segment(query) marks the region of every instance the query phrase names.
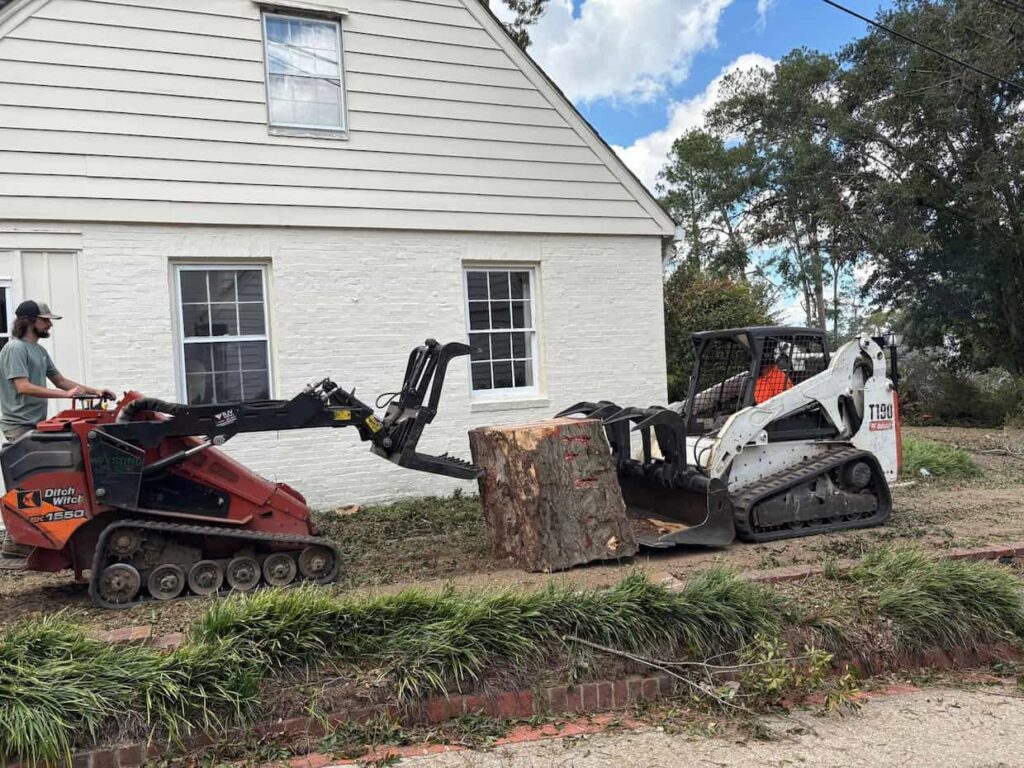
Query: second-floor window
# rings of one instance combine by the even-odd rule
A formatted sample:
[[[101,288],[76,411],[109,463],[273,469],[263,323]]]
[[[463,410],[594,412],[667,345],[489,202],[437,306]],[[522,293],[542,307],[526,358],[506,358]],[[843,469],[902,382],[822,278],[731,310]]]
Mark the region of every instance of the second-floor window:
[[[263,16],[269,123],[272,128],[303,131],[346,131],[342,59],[341,27],[339,21],[269,13]]]

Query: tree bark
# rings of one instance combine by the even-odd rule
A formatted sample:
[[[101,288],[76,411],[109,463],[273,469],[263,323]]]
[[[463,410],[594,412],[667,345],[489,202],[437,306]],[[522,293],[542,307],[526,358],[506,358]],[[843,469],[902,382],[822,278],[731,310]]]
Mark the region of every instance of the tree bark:
[[[523,425],[482,427],[469,432],[473,462],[486,470],[479,482],[491,555],[529,571],[554,571],[597,560],[614,559],[634,555],[638,549],[625,513],[625,506],[605,435],[600,421],[565,418]]]

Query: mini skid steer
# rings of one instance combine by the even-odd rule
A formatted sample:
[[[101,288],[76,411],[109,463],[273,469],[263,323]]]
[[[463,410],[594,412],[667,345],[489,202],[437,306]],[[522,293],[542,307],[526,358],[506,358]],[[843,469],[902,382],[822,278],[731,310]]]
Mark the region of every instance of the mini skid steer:
[[[324,427],[354,427],[376,454],[406,468],[470,480],[479,476],[480,470],[459,458],[421,454],[415,450],[424,427],[435,417],[449,360],[471,352],[466,344],[428,341],[411,351],[401,391],[392,395],[383,416],[327,378],[290,399],[207,405],[179,405],[130,392],[110,411],[94,401],[58,414],[0,451],[0,462],[7,491],[2,500],[2,514],[9,535],[19,544],[35,547],[27,562],[30,570],[51,572],[72,569],[79,580],[90,570],[89,593],[98,606],[120,609],[144,600],[170,600],[185,595],[209,595],[229,590],[248,591],[261,586],[284,586],[297,581],[328,583],[338,576],[340,561],[336,545],[319,535],[303,496],[285,484],[266,481],[217,448],[236,434]]]
[[[893,381],[887,377],[883,340],[859,335],[830,356],[824,332],[813,328],[753,327],[693,333],[695,361],[686,402],[645,408],[622,407],[607,401],[579,403],[557,414],[602,419],[637,542],[650,548],[684,544],[725,547],[737,537],[745,541],[760,542],[883,524],[893,508],[888,483],[896,478],[901,454],[898,400]],[[897,378],[895,348],[889,348],[893,379]]]

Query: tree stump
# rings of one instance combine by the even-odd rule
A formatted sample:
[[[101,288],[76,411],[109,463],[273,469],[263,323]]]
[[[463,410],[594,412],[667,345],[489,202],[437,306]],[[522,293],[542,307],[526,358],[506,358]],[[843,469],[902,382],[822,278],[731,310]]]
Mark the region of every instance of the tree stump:
[[[625,513],[625,505],[602,425],[598,420],[564,418],[523,425],[480,427],[469,432],[473,462],[486,470],[479,482],[485,516],[489,548],[493,556],[507,560],[528,571],[554,571],[597,560],[627,557],[636,553],[637,546]]]

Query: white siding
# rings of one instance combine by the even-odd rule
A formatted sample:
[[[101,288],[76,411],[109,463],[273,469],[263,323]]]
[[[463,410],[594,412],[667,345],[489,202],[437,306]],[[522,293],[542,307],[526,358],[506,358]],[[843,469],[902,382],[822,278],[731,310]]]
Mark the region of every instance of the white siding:
[[[347,140],[270,136],[267,128],[259,10],[250,0],[51,0],[0,40],[0,217],[14,220],[143,222],[400,228],[404,229],[665,235],[672,230],[664,217],[577,117],[543,84],[529,64],[521,65],[462,0],[349,0],[343,25],[350,136]]]
[[[409,233],[327,229],[155,227],[87,225],[83,227],[81,271],[90,385],[137,390],[152,396],[177,399],[171,265],[179,260],[268,264],[275,397],[290,398],[308,384],[328,375],[372,405],[377,393],[394,391],[400,383],[409,350],[429,336],[444,341],[467,339],[462,278],[463,264],[524,264],[536,268],[540,354],[539,397],[473,405],[470,400],[468,360],[460,357],[450,366],[438,415],[423,436],[422,451],[469,457],[467,430],[481,424],[522,423],[545,418],[578,400],[606,398],[638,406],[665,402],[665,362],[661,302],[660,237],[647,237]],[[459,481],[398,468],[371,454],[352,428],[241,435],[227,444],[232,452],[265,477],[292,484],[317,507],[454,490]]]

